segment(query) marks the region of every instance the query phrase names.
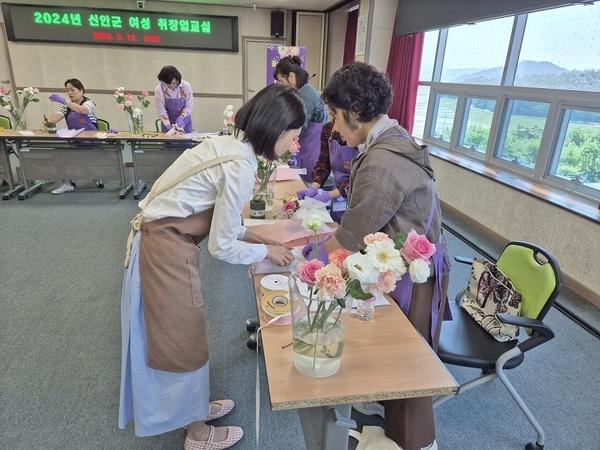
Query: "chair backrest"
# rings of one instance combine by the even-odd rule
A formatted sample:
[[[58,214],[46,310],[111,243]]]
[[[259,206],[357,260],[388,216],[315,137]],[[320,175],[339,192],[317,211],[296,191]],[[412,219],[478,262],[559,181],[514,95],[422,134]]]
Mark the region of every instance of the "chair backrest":
[[[110,127],[109,122],[105,121],[107,120],[99,119],[98,117],[97,122],[97,126],[99,131],[106,132]]]
[[[162,133],[162,121],[159,119],[158,118],[155,122],[156,131],[160,133],[161,131]]]
[[[6,116],[0,115],[0,127],[2,127],[5,129],[12,129],[12,126],[10,118]]]
[[[522,295],[521,316],[534,319],[543,319],[561,290],[562,286],[562,272],[555,258],[546,250],[534,244],[516,241],[508,243],[497,261],[497,265],[500,269],[511,281],[515,287]]]

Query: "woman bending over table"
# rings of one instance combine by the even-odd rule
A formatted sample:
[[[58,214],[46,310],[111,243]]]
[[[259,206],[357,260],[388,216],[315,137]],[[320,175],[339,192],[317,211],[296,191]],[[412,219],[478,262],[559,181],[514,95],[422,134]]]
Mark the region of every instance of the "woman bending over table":
[[[305,119],[304,106],[298,94],[290,87],[274,84],[263,89],[241,108],[236,115],[234,135],[215,137],[187,150],[164,172],[146,198],[139,203],[143,217],[139,231],[135,236],[124,280],[122,298],[122,364],[119,427],[124,428],[129,421],[134,420],[136,436],[155,435],[186,427],[187,435],[184,445],[185,450],[229,448],[242,438],[242,428],[232,426],[216,428],[205,423],[226,415],[235,406],[232,400],[209,401],[209,360],[203,296],[201,292],[199,243],[208,235],[208,249],[215,258],[234,264],[250,264],[267,258],[279,266],[287,266],[294,260],[290,249],[275,241],[261,237],[242,226],[240,219],[243,207],[251,200],[258,155],[272,161],[283,155],[298,136]]]

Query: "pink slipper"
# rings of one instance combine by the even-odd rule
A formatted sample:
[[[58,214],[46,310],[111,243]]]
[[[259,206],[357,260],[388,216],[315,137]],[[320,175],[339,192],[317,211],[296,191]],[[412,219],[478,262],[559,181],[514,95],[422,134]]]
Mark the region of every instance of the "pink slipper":
[[[210,414],[210,407],[209,410],[209,414],[204,421],[206,422],[210,421],[215,420],[222,417],[231,412],[234,407],[234,401],[227,399],[221,400],[211,402],[210,405],[216,404],[221,406],[221,408],[213,414]]]
[[[243,436],[243,432],[242,428],[234,426],[227,426],[228,434],[226,439],[222,441],[216,442],[213,441],[216,430],[214,426],[210,426],[209,438],[205,441],[196,441],[192,440],[188,437],[186,437],[184,445],[184,450],[223,450],[231,447],[239,441]]]

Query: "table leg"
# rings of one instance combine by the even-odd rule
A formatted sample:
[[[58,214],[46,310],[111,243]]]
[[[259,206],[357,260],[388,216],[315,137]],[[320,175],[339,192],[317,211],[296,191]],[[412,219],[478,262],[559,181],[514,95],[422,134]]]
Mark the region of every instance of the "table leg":
[[[323,416],[321,436],[321,450],[348,450],[349,428],[356,428],[356,422],[351,419],[351,404],[345,404],[343,405],[323,406]]]
[[[133,196],[135,200],[139,199],[142,193],[146,188],[146,183],[139,179],[136,190],[135,189],[134,194]]]

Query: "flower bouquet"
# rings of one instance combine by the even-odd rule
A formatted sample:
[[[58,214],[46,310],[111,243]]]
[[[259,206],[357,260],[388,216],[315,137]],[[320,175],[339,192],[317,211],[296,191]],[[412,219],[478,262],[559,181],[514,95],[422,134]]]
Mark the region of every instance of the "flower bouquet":
[[[223,122],[222,134],[231,134],[230,128],[233,128],[235,125],[235,114],[233,110],[233,105],[229,104],[223,112],[224,119]]]
[[[279,161],[270,161],[262,157],[258,156],[258,168],[255,175],[255,180],[256,182],[252,200],[263,200],[265,203],[265,210],[272,210],[274,201],[275,185],[275,171],[280,163],[287,163],[299,146],[296,139],[288,151],[282,155]]]
[[[304,374],[315,377],[324,377],[334,375],[340,368],[347,326],[353,299],[365,300],[391,292],[401,278],[408,272],[413,282],[424,283],[430,275],[430,258],[437,248],[423,236],[411,230],[408,236],[401,234],[392,239],[384,233],[372,233],[364,237],[365,248],[355,253],[340,249],[328,254],[328,265],[316,258],[299,263],[290,278],[290,291],[293,331],[294,364]],[[304,228],[316,234],[321,225],[319,217],[310,216],[303,221]]]
[[[39,89],[30,87],[27,87],[22,90],[18,90],[16,91],[19,101],[19,106],[18,107],[14,105],[10,97],[11,91],[6,89],[3,85],[0,88],[0,105],[7,109],[11,117],[12,126],[15,131],[22,131],[26,129],[26,125],[24,115],[27,105],[31,102],[39,102],[39,99],[34,96],[39,93]]]
[[[134,106],[134,94],[126,94],[123,87],[117,87],[114,93],[114,96],[118,104],[119,109],[126,112],[130,131],[132,134],[141,135],[143,132],[143,111],[150,103],[147,98],[149,95],[148,91],[142,91],[141,95],[137,95],[137,98],[140,103],[141,108]]]

